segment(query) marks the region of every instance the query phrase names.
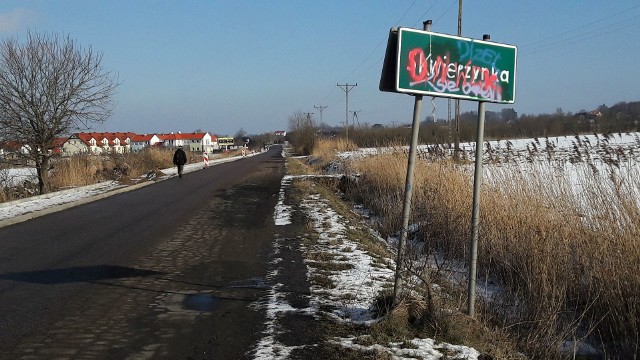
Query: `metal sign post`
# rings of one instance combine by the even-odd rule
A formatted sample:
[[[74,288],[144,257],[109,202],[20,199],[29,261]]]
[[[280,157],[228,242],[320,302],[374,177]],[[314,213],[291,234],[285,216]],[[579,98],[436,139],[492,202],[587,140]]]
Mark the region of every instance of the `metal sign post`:
[[[470,251],[468,281],[468,303],[467,312],[469,316],[474,317],[475,313],[476,285],[477,269],[477,251],[478,237],[479,217],[480,195],[480,188],[482,180],[483,137],[485,117],[485,102],[480,102],[478,106],[478,117],[477,136],[475,156],[475,165],[472,210],[472,231],[470,245]]]
[[[470,317],[475,317],[475,312],[477,265],[477,253],[480,201],[480,190],[483,173],[483,140],[485,116],[485,102],[480,101],[478,107],[478,120],[475,159],[475,165],[472,210],[472,234],[470,244],[469,274],[468,277],[468,303],[467,312]],[[485,34],[482,40],[489,40],[490,36]]]
[[[402,285],[402,266],[404,259],[404,250],[407,237],[410,214],[414,172],[419,130],[420,116],[423,96],[419,94],[415,95],[412,128],[412,132],[405,185],[401,233],[398,245],[397,254],[395,275],[393,299],[394,305],[397,305],[400,289]],[[424,30],[429,30],[432,24],[432,20],[428,20],[423,23]]]
[[[472,228],[468,291],[468,315],[474,316],[480,193],[482,174],[483,139],[485,115],[485,102],[508,104],[515,102],[515,80],[517,47],[490,42],[488,34],[479,40],[429,32],[431,21],[427,21],[423,31],[405,28],[392,28],[389,35],[379,87],[383,91],[415,95],[414,115],[405,191],[401,234],[398,246],[394,292],[394,304],[396,303],[402,282],[401,278],[404,246],[406,241],[411,201],[412,182],[418,133],[420,107],[423,95],[435,96],[478,101],[478,122],[472,212]]]

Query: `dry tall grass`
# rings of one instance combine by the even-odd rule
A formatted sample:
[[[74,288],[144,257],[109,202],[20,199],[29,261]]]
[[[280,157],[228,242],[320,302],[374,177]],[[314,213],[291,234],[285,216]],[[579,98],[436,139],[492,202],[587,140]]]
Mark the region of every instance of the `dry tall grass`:
[[[49,187],[54,190],[93,184],[97,182],[100,178],[99,173],[103,167],[100,157],[91,155],[86,155],[82,156],[77,156],[61,159],[55,163],[53,169],[50,173],[50,179]]]
[[[172,162],[174,150],[165,148],[149,147],[137,153],[127,153],[120,156],[112,156],[112,158],[117,165],[126,168],[127,174],[130,178],[137,178],[151,171],[156,171],[160,169],[169,168],[173,166]],[[187,156],[191,155],[189,152]]]
[[[50,174],[50,186],[53,191],[71,187],[88,185],[107,180],[117,180],[126,183],[139,178],[143,175],[173,166],[172,161],[173,153],[172,149],[152,148],[147,148],[140,152],[134,153],[99,155],[85,154],[66,158],[62,158],[55,162],[53,169]]]
[[[326,163],[333,159],[337,153],[341,152],[350,151],[358,148],[354,143],[343,138],[326,139],[318,139],[315,143],[311,156],[315,157],[321,160]]]
[[[583,186],[577,193],[565,174],[558,174],[558,167],[548,164],[517,169],[512,166],[488,168],[481,192],[481,203],[479,241],[479,273],[501,284],[501,291],[483,307],[480,317],[500,326],[518,338],[522,349],[536,358],[553,358],[563,340],[586,338],[589,343],[603,347],[608,357],[614,359],[628,358],[639,355],[640,323],[640,243],[640,217],[637,194],[632,191],[640,178],[639,174],[625,178],[601,175],[587,168],[579,174]],[[413,192],[411,224],[420,224],[416,238],[424,240],[423,250],[427,255],[436,251],[447,258],[466,262],[470,230],[473,175],[468,167],[442,161],[417,161]],[[371,157],[355,162],[360,181],[350,190],[379,216],[382,232],[391,233],[400,229],[407,158],[396,154]]]

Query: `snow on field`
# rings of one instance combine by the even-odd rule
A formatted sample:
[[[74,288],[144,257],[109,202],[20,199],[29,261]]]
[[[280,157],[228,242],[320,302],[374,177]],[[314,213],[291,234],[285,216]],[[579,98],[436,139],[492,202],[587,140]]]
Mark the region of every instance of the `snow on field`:
[[[554,137],[549,138],[490,141],[483,143],[483,183],[492,186],[506,186],[516,174],[526,180],[537,182],[529,184],[537,191],[544,192],[549,199],[555,199],[554,191],[570,198],[569,203],[575,204],[577,209],[584,217],[585,221],[598,217],[597,208],[593,206],[594,193],[603,201],[615,201],[620,194],[628,195],[640,208],[640,133],[616,133],[607,134]],[[599,354],[589,343],[566,341],[558,350],[571,356],[576,350],[579,355],[591,356]],[[433,146],[423,145],[418,147],[418,153],[421,158],[437,158],[450,155],[450,146]],[[361,149],[340,155],[345,159],[369,156],[391,151],[401,151],[408,152],[408,147],[391,149]],[[466,168],[472,180],[476,143],[461,143],[461,148],[469,164]],[[500,289],[484,288],[480,287],[480,296],[486,291],[488,296]],[[620,222],[624,221],[623,216],[618,216]],[[454,274],[466,274],[455,270]]]
[[[640,207],[640,132],[626,133],[601,134],[486,141],[483,144],[483,183],[496,184],[509,180],[513,171],[523,174],[535,174],[540,178],[553,186],[541,186],[542,190],[551,191],[564,184],[571,188],[573,195],[572,203],[582,204],[582,212],[590,213],[589,207],[585,200],[594,179],[605,184],[614,180],[616,186],[603,186],[604,191],[619,191],[633,195]],[[365,148],[339,154],[342,159],[359,158],[397,151],[408,151],[408,146],[393,148]],[[418,156],[425,158],[431,157],[450,156],[452,150],[449,144],[442,145],[418,145]],[[476,142],[459,144],[464,156],[469,162],[468,170],[471,178],[474,169],[471,164],[475,159]],[[602,198],[614,198],[614,193]]]
[[[640,157],[640,133],[624,133],[566,136],[485,141],[483,145],[484,153],[484,161],[496,163],[505,162],[530,162],[536,160],[540,160],[575,163],[581,161],[591,161],[601,164],[623,165],[629,160]],[[363,148],[339,154],[342,159],[356,158],[393,152],[399,150],[408,151],[408,145],[395,148]],[[452,148],[448,143],[438,145],[418,145],[418,153],[422,155],[433,154],[451,154]],[[462,142],[460,147],[466,158],[473,160],[475,155],[476,142]]]
[[[14,187],[25,182],[37,183],[37,174],[35,168],[12,168],[10,169],[0,169],[0,185],[6,188]]]

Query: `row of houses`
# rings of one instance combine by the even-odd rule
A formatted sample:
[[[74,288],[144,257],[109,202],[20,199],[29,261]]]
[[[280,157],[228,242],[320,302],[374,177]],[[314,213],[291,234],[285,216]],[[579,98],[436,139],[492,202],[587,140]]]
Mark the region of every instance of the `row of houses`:
[[[205,132],[158,134],[138,134],[130,132],[89,132],[85,133],[75,133],[68,137],[55,139],[51,151],[61,156],[71,156],[84,153],[99,154],[138,152],[148,147],[159,147],[174,148],[180,146],[192,152],[210,152],[229,149],[234,147],[233,142],[223,144],[219,144],[217,136]],[[29,148],[16,142],[8,142],[0,143],[0,158],[12,153],[20,153],[25,154],[29,152]]]

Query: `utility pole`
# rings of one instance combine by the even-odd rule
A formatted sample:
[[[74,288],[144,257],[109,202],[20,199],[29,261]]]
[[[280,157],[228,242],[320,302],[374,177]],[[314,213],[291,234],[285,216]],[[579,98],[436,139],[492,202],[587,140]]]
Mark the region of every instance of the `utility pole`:
[[[360,110],[356,110],[358,111],[351,111],[352,115],[352,125],[355,126],[356,122],[356,121],[358,118],[357,114],[362,111]],[[359,120],[358,122],[358,128],[359,126]]]
[[[455,114],[454,149],[454,160],[458,160],[460,156],[460,150],[459,146],[460,140],[459,121],[460,123],[460,100],[456,98],[455,103]],[[459,0],[458,22],[457,35],[461,37],[462,29],[462,6],[463,0]]]
[[[313,107],[320,111],[320,118],[321,126],[323,121],[323,116],[322,114],[324,109],[325,109],[329,106],[327,105],[323,105],[325,106],[319,105]]]
[[[307,119],[307,124],[310,128],[311,126],[311,115],[315,113],[309,112],[305,113],[302,113],[306,115]]]
[[[357,82],[356,84],[350,84],[347,83],[343,84],[337,84],[337,86],[341,88],[344,92],[345,90],[346,100],[345,121],[345,135],[347,142],[348,140],[348,117],[349,113],[348,106],[348,96],[349,92],[353,89],[353,87],[357,86]]]
[[[327,105],[319,105],[313,107],[320,111],[320,120],[321,136],[324,136],[324,131],[323,114],[323,110],[327,108],[329,106]]]

